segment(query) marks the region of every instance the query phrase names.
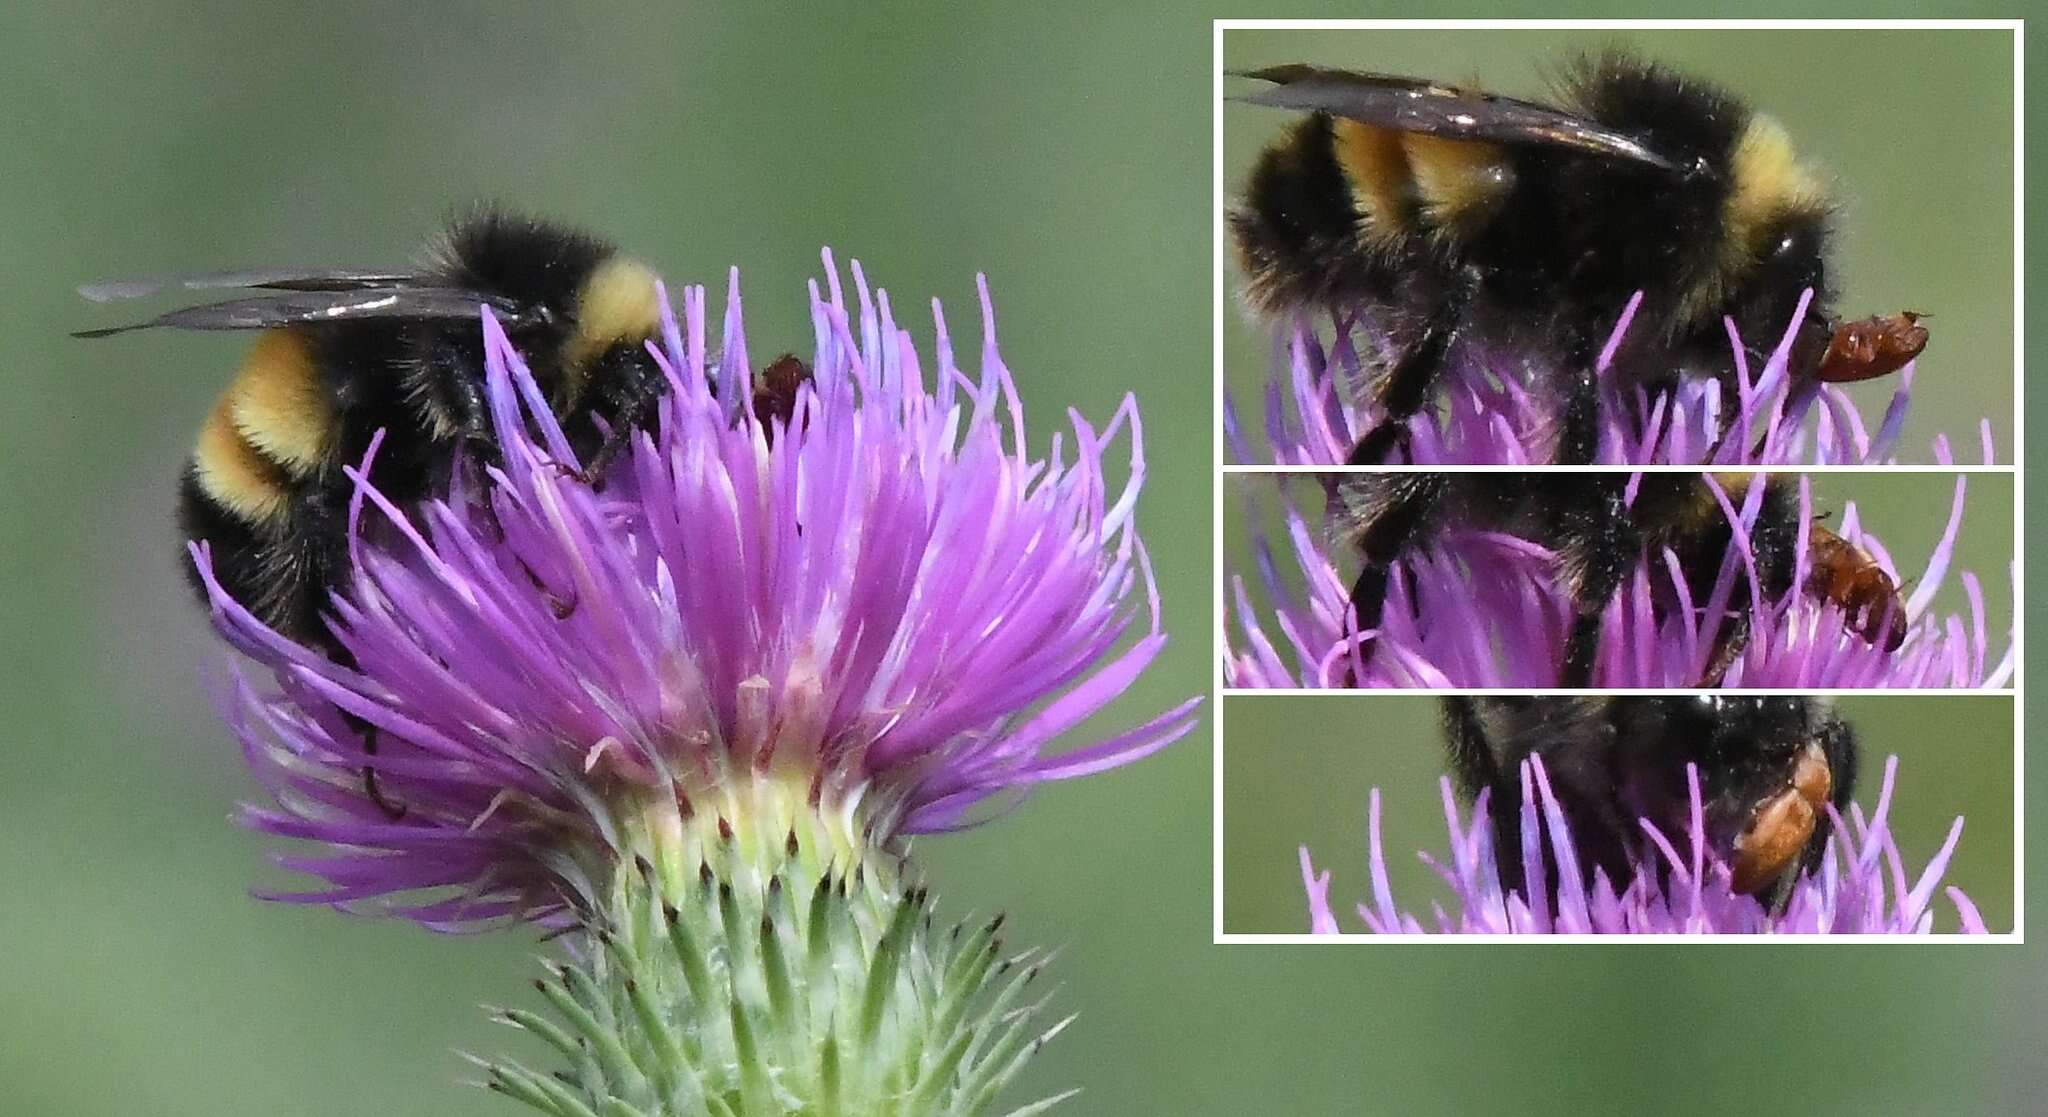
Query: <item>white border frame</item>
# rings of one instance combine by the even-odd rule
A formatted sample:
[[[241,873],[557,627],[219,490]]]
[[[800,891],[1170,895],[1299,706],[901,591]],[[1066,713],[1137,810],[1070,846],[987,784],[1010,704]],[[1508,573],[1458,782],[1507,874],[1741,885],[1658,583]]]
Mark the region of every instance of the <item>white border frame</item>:
[[[1219,19],[1212,21],[1211,94],[1212,126],[1212,575],[1211,694],[1217,697],[1212,722],[1212,944],[1483,943],[1617,944],[1654,943],[2024,944],[2025,900],[2024,609],[2024,332],[2025,328],[2024,171],[2024,20],[1949,19],[1793,20]],[[1989,691],[1884,692],[1902,697],[1912,693],[2011,698],[2013,713],[2013,930],[1981,936],[1803,935],[1396,935],[1227,932],[1224,925],[1224,750],[1228,700],[1237,696],[1336,695],[1328,690],[1249,690],[1224,686],[1227,610],[1223,533],[1226,477],[1239,474],[1334,471],[1227,465],[1222,423],[1224,392],[1224,317],[1229,307],[1225,260],[1223,149],[1223,49],[1225,32],[1237,30],[1512,30],[1535,29],[1641,30],[1839,29],[2006,30],[2013,36],[2013,444],[2011,464],[1999,466],[1812,467],[1786,473],[1879,472],[2001,473],[2013,476],[2014,602],[2013,641],[2019,669],[2012,687]],[[1412,696],[1504,693],[1571,694],[1575,691],[1410,690],[1397,693]],[[1802,693],[1824,696],[1872,696],[1874,691],[1816,690]],[[1520,466],[1471,466],[1457,472],[1522,471]],[[1681,690],[1618,690],[1609,693],[1644,695],[1690,693]],[[1356,692],[1361,700],[1398,692]],[[1694,471],[1693,467],[1667,466],[1648,471]]]

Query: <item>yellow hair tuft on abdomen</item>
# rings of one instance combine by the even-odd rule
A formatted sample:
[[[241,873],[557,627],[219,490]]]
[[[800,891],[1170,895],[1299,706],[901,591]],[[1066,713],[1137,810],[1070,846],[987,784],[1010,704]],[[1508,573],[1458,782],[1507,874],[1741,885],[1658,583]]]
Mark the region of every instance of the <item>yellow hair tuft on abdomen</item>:
[[[231,393],[222,396],[200,430],[193,458],[199,490],[224,510],[246,522],[260,525],[274,520],[286,511],[290,495],[276,464],[255,449],[236,429]]]
[[[266,330],[252,347],[236,379],[225,395],[234,428],[246,442],[294,476],[305,476],[318,472],[325,465],[331,447],[335,416],[304,335],[292,329]]]
[[[1335,156],[1349,184],[1354,206],[1360,215],[1359,232],[1369,241],[1392,241],[1413,230],[1414,185],[1407,155],[1398,132],[1340,118],[1333,122]]]

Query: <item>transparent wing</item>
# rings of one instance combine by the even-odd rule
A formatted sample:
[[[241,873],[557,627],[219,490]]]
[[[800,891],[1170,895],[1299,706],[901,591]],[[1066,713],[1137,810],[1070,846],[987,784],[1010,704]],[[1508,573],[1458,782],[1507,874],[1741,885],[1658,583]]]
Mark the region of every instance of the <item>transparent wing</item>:
[[[338,291],[407,285],[419,279],[418,273],[391,269],[345,269],[282,268],[241,270],[168,276],[120,278],[81,285],[77,291],[92,302],[106,302],[144,297],[167,289],[208,290],[239,288],[261,288],[303,291]]]
[[[385,286],[346,290],[287,291],[279,294],[254,296],[181,308],[142,322],[75,332],[74,337],[97,338],[150,328],[171,328],[193,330],[256,330],[301,324],[376,319],[455,319],[476,317],[481,306],[489,306],[503,317],[521,321],[528,311],[498,297],[474,291],[451,288],[407,286]]]
[[[1235,73],[1243,77],[1271,83],[1270,87],[1231,99],[1250,104],[1328,114],[1391,130],[1480,142],[1545,145],[1634,162],[1676,174],[1682,166],[1634,136],[1558,109],[1503,96],[1467,91],[1416,78],[1332,69],[1296,64]]]

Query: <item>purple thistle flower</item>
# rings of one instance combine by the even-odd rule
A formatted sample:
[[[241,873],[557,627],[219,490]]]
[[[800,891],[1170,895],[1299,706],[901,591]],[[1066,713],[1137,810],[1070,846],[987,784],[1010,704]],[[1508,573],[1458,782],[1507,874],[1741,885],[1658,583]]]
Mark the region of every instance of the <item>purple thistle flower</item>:
[[[1886,409],[1874,422],[1866,419],[1842,387],[1824,383],[1795,392],[1786,371],[1797,326],[1804,318],[1808,292],[1763,369],[1752,370],[1731,321],[1728,326],[1736,391],[1730,400],[1720,380],[1696,377],[1654,397],[1613,370],[1617,352],[1643,300],[1640,293],[1629,302],[1595,365],[1600,399],[1596,464],[1758,466],[1891,464],[1910,403],[1914,364],[1901,370]],[[1263,403],[1267,455],[1260,460],[1249,444],[1235,400],[1225,395],[1225,440],[1233,463],[1315,468],[1343,466],[1357,440],[1376,426],[1386,413],[1365,387],[1390,354],[1380,352],[1386,339],[1358,314],[1331,315],[1332,340],[1326,345],[1307,315],[1277,331]],[[1429,466],[1545,464],[1553,460],[1558,427],[1551,370],[1532,366],[1523,353],[1465,347],[1452,351],[1437,405],[1410,420],[1407,464]],[[1932,440],[1933,462],[1953,465],[1955,452],[1945,434]],[[1978,431],[1983,463],[1995,462],[1988,418]]]
[[[946,322],[933,302],[936,360],[928,375],[883,291],[872,297],[856,262],[857,319],[851,317],[828,252],[826,297],[811,283],[816,370],[787,425],[755,416],[735,270],[716,361],[707,360],[704,289],[688,288],[680,326],[669,312],[656,354],[671,384],[657,420],[594,490],[571,474],[575,459],[524,363],[486,310],[487,392],[503,465],[458,471],[449,496],[407,513],[350,471],[359,486],[351,519],[352,581],[336,598],[334,630],[355,668],[279,637],[219,588],[203,548],[194,552],[220,633],[275,680],[262,689],[237,672],[227,716],[273,806],[245,809],[248,826],[325,847],[280,863],[326,882],[292,899],[395,912],[442,929],[516,917],[555,920],[592,905],[610,869],[664,834],[745,819],[779,850],[787,815],[815,812],[837,846],[840,870],[905,835],[958,828],[1039,783],[1105,771],[1157,751],[1192,728],[1195,698],[1127,731],[1057,754],[1049,748],[1122,693],[1164,648],[1156,588],[1134,516],[1145,469],[1136,401],[1129,396],[1103,430],[1077,416],[1042,459],[1027,454],[1022,407],[997,348],[986,283],[980,287],[983,340],[978,378],[956,366]],[[394,821],[362,790],[363,736],[350,717],[376,729],[379,789],[406,810]],[[1119,487],[1106,474],[1116,440],[1128,438],[1128,476]]]
[[[1284,485],[1278,488],[1291,571],[1283,575],[1273,540],[1255,526],[1252,539],[1258,604],[1244,574],[1231,575],[1235,625],[1228,635],[1226,682],[1233,687],[1273,689],[1349,685],[1373,688],[1545,688],[1556,686],[1574,606],[1550,551],[1527,539],[1498,532],[1455,530],[1394,566],[1380,626],[1367,634],[1356,631],[1345,578],[1325,550],[1325,529],[1314,525]],[[1861,527],[1854,503],[1846,505],[1837,534],[1867,551],[1895,584],[1915,586],[1905,601],[1907,628],[1903,643],[1893,652],[1852,630],[1843,608],[1808,591],[1811,496],[1807,478],[1800,478],[1800,531],[1790,591],[1767,601],[1744,574],[1754,568],[1749,535],[1760,513],[1764,486],[1752,484],[1740,508],[1708,477],[1735,531],[1710,597],[1695,602],[1672,552],[1650,553],[1605,611],[1593,679],[1595,688],[1696,687],[1705,676],[1730,608],[1747,613],[1748,638],[1719,685],[1754,689],[1999,688],[2010,684],[2017,665],[2009,627],[1996,658],[1980,580],[1970,571],[1958,574],[1969,604],[1968,615],[1936,613],[1930,605],[1946,578],[1962,519],[1967,478],[1959,475],[1945,533],[1914,579],[1905,579],[1882,543]],[[1343,498],[1327,485],[1326,524]],[[1739,583],[1751,587],[1747,608],[1734,598]]]
[[[1853,803],[1847,823],[1829,807],[1834,830],[1820,869],[1799,880],[1782,915],[1770,916],[1755,898],[1732,890],[1729,868],[1708,849],[1697,771],[1688,767],[1693,814],[1681,848],[1644,819],[1647,863],[1620,890],[1597,868],[1589,881],[1567,860],[1560,863],[1557,893],[1549,896],[1540,857],[1530,859],[1523,887],[1503,891],[1498,878],[1484,792],[1464,819],[1447,777],[1440,784],[1451,846],[1448,861],[1419,855],[1452,890],[1451,903],[1419,916],[1397,906],[1387,879],[1378,790],[1372,791],[1369,808],[1372,902],[1356,906],[1367,931],[1376,934],[1927,934],[1935,919],[1930,904],[1961,836],[1963,820],[1957,817],[1937,854],[1911,879],[1888,825],[1897,761],[1888,757],[1877,805],[1868,817]],[[1572,850],[1570,829],[1538,758],[1531,758],[1522,769],[1521,843],[1524,849],[1539,849],[1546,834],[1556,850]],[[1338,934],[1340,928],[1329,900],[1331,873],[1316,871],[1306,846],[1299,853],[1312,934]],[[1960,888],[1945,888],[1965,934],[1988,933],[1976,908]]]

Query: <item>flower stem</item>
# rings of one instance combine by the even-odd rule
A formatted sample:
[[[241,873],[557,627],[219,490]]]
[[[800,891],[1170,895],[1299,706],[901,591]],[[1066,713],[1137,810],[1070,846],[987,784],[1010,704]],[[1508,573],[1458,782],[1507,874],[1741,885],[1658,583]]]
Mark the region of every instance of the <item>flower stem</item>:
[[[896,1114],[902,1117],[985,1114],[1027,1061],[1072,1018],[1039,1028],[1042,1000],[1026,999],[1042,965],[1031,955],[1003,957],[1002,917],[935,930],[931,898],[900,857],[862,843],[856,814],[828,817],[784,789],[754,787],[724,795],[715,815],[662,812],[663,824],[621,829],[634,855],[611,872],[597,912],[564,938],[567,957],[535,984],[553,1015],[508,1008],[497,1017],[539,1040],[558,1064],[549,1072],[509,1060],[479,1060],[486,1087],[556,1117],[663,1117],[708,1113],[726,1117]],[[1058,1095],[1013,1112],[1036,1113],[1070,1095]]]

